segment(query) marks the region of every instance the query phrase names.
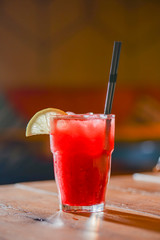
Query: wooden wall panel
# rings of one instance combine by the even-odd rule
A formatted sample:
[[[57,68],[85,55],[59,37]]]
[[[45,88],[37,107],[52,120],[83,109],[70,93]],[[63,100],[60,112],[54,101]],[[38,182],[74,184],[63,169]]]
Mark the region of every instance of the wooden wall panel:
[[[0,88],[30,87],[88,87],[106,87],[106,82],[108,78],[113,44],[114,40],[122,40],[123,43],[120,61],[119,70],[118,81],[120,85],[139,86],[159,85],[160,72],[159,67],[160,43],[160,33],[159,29],[160,23],[160,2],[155,0],[151,1],[147,1],[143,0],[139,1],[115,0],[110,1],[102,0],[87,1],[77,0],[51,0],[41,1],[31,0],[27,1],[15,0],[4,0],[0,2]]]

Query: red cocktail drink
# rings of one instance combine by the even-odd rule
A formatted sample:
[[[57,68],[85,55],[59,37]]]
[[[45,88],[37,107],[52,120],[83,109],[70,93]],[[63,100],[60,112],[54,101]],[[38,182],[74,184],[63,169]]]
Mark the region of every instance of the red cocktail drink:
[[[114,115],[105,115],[87,114],[85,115],[63,115],[50,117],[50,145],[54,160],[54,168],[56,180],[59,192],[60,204],[61,208],[65,211],[91,211],[91,212],[104,210],[106,190],[110,175],[111,161],[111,154],[114,148],[114,130],[115,122]]]

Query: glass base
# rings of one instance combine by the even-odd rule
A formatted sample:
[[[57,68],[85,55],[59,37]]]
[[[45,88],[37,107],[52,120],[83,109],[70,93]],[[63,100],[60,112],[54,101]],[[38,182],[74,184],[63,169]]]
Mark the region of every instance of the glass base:
[[[98,204],[89,206],[72,206],[64,204],[61,205],[60,208],[62,210],[65,212],[100,212],[104,210],[104,203],[100,203],[102,204]]]

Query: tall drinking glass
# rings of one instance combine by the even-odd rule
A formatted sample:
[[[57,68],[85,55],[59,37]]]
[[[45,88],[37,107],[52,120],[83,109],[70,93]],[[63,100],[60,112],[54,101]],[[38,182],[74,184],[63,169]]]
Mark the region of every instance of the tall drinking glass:
[[[109,182],[111,166],[111,157],[114,147],[115,119],[115,115],[92,114],[68,115],[50,116],[50,147],[53,154],[55,177],[59,194],[60,210],[71,212],[94,212],[103,211],[105,204],[105,199],[108,182]]]

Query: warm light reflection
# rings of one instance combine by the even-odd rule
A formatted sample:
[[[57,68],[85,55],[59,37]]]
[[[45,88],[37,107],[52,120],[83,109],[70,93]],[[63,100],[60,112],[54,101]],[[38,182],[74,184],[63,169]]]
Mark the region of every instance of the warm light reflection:
[[[98,239],[100,227],[100,225],[102,221],[104,213],[102,212],[98,212],[100,213],[92,213],[91,215],[86,222],[85,230],[84,233],[85,237],[89,237],[87,238],[92,239],[94,240]]]
[[[79,230],[79,232],[80,236],[83,231],[83,237],[86,239],[93,240],[97,240],[99,236],[100,229],[104,214],[103,212],[95,213],[91,213],[91,215],[90,216],[82,213],[83,214],[72,214],[66,213],[62,211],[58,211],[53,215],[48,218],[45,224],[49,224],[52,227],[58,229],[64,228],[64,227],[69,230],[70,229],[74,229]]]
[[[63,227],[65,223],[64,222],[62,218],[62,216],[63,212],[61,211],[56,212],[54,215],[53,215],[48,218],[47,221],[48,222],[50,223],[52,227],[59,228]]]

